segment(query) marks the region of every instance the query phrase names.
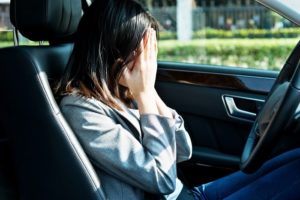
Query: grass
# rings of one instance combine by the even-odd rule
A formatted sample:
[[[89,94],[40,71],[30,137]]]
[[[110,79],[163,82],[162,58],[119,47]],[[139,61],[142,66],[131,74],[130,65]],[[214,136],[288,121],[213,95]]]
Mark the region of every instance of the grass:
[[[12,46],[14,46],[14,44],[12,40],[11,42],[5,41],[0,41],[0,48]],[[38,42],[28,41],[22,41],[21,40],[20,45],[29,45],[36,46],[40,44]],[[49,44],[46,42],[42,43],[45,44]]]
[[[4,42],[0,41],[0,48],[12,46],[14,45],[13,42]]]

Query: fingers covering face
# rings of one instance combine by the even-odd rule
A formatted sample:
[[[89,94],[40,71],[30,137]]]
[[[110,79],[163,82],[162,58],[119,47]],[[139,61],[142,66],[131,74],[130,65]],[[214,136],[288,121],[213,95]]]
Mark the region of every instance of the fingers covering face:
[[[157,50],[156,31],[152,28],[148,28],[140,44],[141,44],[138,51],[137,49],[136,51],[141,53],[137,53],[137,57],[132,61],[127,64],[127,68],[131,69],[132,71],[135,65],[136,64],[140,64],[147,60],[157,59],[153,57],[156,57],[157,55]]]
[[[153,59],[153,56],[156,56],[157,52],[156,32],[153,28],[149,28],[146,33],[144,39],[144,46],[142,50],[142,52],[144,55],[144,59]]]

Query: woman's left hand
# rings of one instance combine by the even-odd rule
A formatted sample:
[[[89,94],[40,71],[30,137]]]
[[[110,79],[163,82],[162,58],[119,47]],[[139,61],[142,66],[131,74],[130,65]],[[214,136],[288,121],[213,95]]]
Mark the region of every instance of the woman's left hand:
[[[150,94],[152,95],[155,90],[154,87],[156,77],[157,67],[157,48],[156,31],[150,27],[141,42],[139,51],[140,53],[136,59],[127,65],[120,79],[120,83],[128,87],[135,98],[138,99],[140,95]]]

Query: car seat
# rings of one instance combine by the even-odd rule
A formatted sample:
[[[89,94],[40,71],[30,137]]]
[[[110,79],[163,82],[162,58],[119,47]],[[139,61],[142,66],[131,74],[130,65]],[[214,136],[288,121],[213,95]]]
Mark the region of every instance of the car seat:
[[[80,0],[11,0],[11,20],[14,26],[27,38],[33,41],[49,41],[50,45],[36,46],[19,46],[0,49],[0,89],[1,93],[0,102],[0,120],[12,144],[12,157],[15,168],[20,199],[39,200],[56,200],[65,199],[80,200],[85,199],[92,200],[105,199],[100,182],[92,166],[71,129],[65,120],[55,100],[50,86],[61,76],[66,66],[73,47],[72,43],[61,41],[71,41],[72,36],[76,31],[82,12]]]

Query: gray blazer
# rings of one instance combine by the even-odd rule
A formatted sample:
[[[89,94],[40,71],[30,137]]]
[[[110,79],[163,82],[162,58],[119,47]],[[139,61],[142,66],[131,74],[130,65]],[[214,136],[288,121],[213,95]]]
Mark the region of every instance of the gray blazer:
[[[140,116],[138,110],[134,109],[129,109],[124,106],[125,111],[120,111],[109,107],[101,102],[92,98],[87,98],[74,94],[63,98],[60,105],[62,111],[64,115],[94,166],[101,183],[107,199],[114,200],[139,200],[145,198],[145,191],[150,193],[163,194],[166,199],[176,199],[182,188],[182,184],[177,177],[176,167],[176,163],[189,159],[192,151],[191,142],[190,138],[184,127],[183,119],[172,109],[175,122],[169,118],[152,114],[144,114]]]

